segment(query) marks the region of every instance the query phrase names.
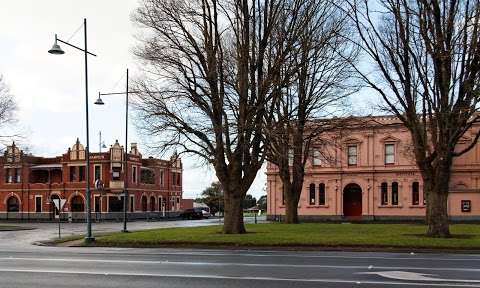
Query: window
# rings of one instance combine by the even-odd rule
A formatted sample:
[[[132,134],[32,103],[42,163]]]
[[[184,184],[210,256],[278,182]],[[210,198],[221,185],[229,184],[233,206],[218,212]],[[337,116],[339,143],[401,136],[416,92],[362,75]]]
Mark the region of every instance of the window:
[[[100,207],[101,202],[100,204],[101,198],[100,196],[95,196],[94,199],[94,212],[101,212]],[[97,167],[96,165],[95,168]]]
[[[382,182],[384,183],[381,183],[381,205],[387,205],[388,203],[388,184],[386,182]]]
[[[180,186],[181,184],[181,173],[177,173],[177,185]]]
[[[120,180],[120,175],[121,167],[112,167],[112,180],[118,180],[116,181]]]
[[[7,212],[19,212],[19,206],[20,208],[19,201],[15,196],[14,196],[10,196],[7,201]]]
[[[174,211],[175,207],[175,197],[170,197],[170,210],[173,211]]]
[[[397,182],[393,182],[392,185],[392,205],[398,205],[398,184]]]
[[[323,183],[322,182],[319,186],[319,205],[325,205],[326,201],[326,199],[325,184]]]
[[[348,165],[357,165],[357,146],[355,145],[350,145],[347,147]]]
[[[116,196],[108,196],[108,211],[111,212],[123,212],[123,197],[120,197],[120,199]]]
[[[129,204],[130,208],[130,212],[134,212],[134,195],[130,195],[130,200]]]
[[[69,173],[70,177],[69,178],[70,182],[74,182],[76,179],[76,167],[74,166],[70,166],[69,169]]]
[[[155,175],[154,170],[147,168],[140,168],[140,182],[146,184],[155,184]]]
[[[136,166],[132,166],[132,181],[133,183],[137,183],[137,168]]]
[[[155,198],[156,197],[152,196],[150,198],[150,211],[152,211],[152,212],[156,210],[155,208],[156,208]]]
[[[72,197],[70,201],[71,211],[72,212],[84,212],[85,210],[83,199],[82,197],[77,195],[77,196]]]
[[[385,144],[385,164],[394,164],[395,162],[394,145],[395,144]]]
[[[412,185],[412,205],[419,205],[420,201],[419,200],[419,182],[413,182]]]
[[[164,184],[164,171],[162,170],[160,170],[160,185],[163,186]]]
[[[95,176],[94,180],[102,179],[101,174],[101,165],[95,165],[94,168],[94,178]]]
[[[16,183],[20,183],[21,181],[21,170],[20,168],[16,168],[15,171],[15,179]]]
[[[312,156],[312,165],[317,166],[321,165],[321,154],[319,150],[315,149],[314,151],[313,149]]]
[[[5,182],[7,183],[11,183],[12,179],[11,174],[9,173],[11,173],[9,168],[6,168],[5,171]]]
[[[172,172],[172,175],[173,181],[172,182],[174,186],[176,183],[176,173],[174,172]]]
[[[37,213],[41,213],[42,211],[42,197],[40,196],[35,196],[35,212]]]
[[[461,211],[464,212],[471,212],[471,200],[461,200]]]
[[[311,183],[313,184],[310,184],[309,189],[309,199],[310,199],[309,201],[310,205],[315,205],[315,200],[316,202],[315,195],[315,184]]]
[[[81,166],[77,168],[79,168],[79,181],[85,181],[85,166]]]
[[[148,207],[147,202],[147,198],[144,194],[141,198],[141,204],[142,212],[146,212]]]

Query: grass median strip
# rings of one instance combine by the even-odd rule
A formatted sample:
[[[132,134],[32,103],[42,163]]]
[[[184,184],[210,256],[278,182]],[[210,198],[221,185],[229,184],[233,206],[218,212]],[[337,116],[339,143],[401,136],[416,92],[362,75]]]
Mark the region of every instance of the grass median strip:
[[[423,235],[426,230],[426,225],[406,224],[342,224],[308,223],[295,225],[289,224],[278,224],[253,224],[247,225],[248,233],[239,235],[225,234],[221,233],[222,226],[211,226],[180,228],[169,228],[139,231],[128,233],[116,233],[97,237],[95,245],[104,246],[133,247],[149,247],[175,245],[220,246],[267,247],[295,247],[299,246],[312,247],[318,246],[331,247],[381,247],[404,248],[424,248],[467,249],[480,250],[480,225],[468,224],[459,224],[451,225],[452,238],[444,239],[427,237]]]

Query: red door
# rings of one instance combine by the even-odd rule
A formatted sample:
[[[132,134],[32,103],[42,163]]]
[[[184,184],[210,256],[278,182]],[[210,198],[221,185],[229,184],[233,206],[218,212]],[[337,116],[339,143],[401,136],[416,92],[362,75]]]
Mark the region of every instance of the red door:
[[[344,216],[361,216],[362,214],[362,193],[361,189],[358,185],[354,184],[350,184],[345,187],[344,191],[343,200],[343,208]]]

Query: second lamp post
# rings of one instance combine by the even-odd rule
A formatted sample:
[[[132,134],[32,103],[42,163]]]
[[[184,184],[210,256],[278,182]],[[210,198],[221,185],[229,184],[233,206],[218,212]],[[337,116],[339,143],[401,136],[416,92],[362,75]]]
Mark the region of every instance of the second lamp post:
[[[104,103],[100,96],[107,95],[121,95],[125,94],[125,130],[124,163],[124,190],[123,213],[123,227],[122,232],[128,232],[127,226],[128,218],[127,212],[128,210],[129,193],[128,192],[128,149],[127,151],[128,143],[128,117],[129,95],[129,72],[127,68],[126,73],[126,88],[125,92],[101,93],[99,91],[99,96],[97,100],[96,100],[94,104],[99,105],[104,105]]]

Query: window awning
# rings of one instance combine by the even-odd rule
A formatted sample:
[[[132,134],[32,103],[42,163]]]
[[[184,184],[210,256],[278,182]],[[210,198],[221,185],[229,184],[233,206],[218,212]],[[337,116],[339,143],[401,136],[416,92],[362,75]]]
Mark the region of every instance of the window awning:
[[[62,169],[62,164],[43,164],[39,165],[36,165],[31,167],[32,170],[49,170],[58,169]]]

